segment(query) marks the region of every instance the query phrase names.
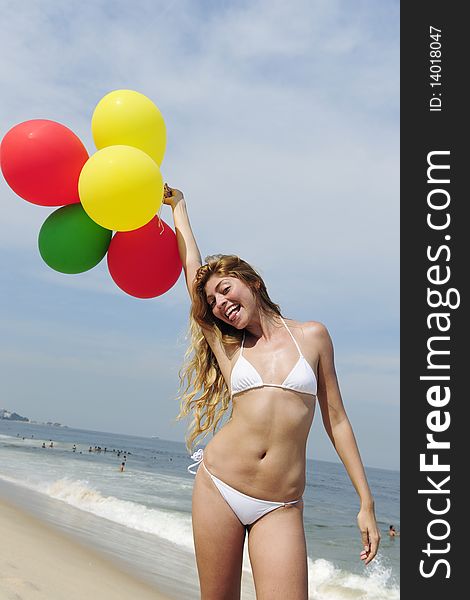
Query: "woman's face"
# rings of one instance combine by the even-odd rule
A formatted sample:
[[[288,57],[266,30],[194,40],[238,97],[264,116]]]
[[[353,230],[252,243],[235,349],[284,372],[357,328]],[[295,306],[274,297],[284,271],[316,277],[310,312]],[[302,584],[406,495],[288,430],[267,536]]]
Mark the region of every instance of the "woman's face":
[[[238,329],[243,329],[250,321],[253,315],[258,313],[256,300],[250,288],[243,282],[239,279],[234,277],[220,277],[212,274],[205,286],[206,298],[214,316]]]

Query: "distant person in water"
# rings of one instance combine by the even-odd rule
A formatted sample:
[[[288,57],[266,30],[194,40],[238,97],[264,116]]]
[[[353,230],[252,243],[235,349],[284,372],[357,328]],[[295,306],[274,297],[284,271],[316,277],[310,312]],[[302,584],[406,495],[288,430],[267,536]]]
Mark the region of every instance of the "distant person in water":
[[[125,462],[122,462],[120,466],[120,471],[123,472],[125,467]]]
[[[54,445],[52,440],[50,440],[50,442],[49,447],[52,448],[53,448]]]
[[[46,448],[45,442],[42,443],[42,448]]]
[[[392,525],[390,525],[389,528],[389,536],[392,538],[400,535],[400,533],[396,531],[394,526]]]

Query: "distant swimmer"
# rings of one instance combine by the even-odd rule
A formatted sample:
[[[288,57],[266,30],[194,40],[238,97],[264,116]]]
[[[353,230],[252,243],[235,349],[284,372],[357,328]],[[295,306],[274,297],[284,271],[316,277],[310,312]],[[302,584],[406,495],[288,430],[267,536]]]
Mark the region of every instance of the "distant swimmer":
[[[42,443],[42,448],[46,448],[45,442]]]
[[[400,533],[396,531],[394,526],[392,525],[390,525],[389,528],[389,536],[392,538],[400,535]]]
[[[120,471],[123,472],[125,467],[125,462],[122,462],[120,466]]]
[[[52,440],[50,440],[50,442],[49,447],[52,448],[54,447],[54,444]]]
[[[74,452],[76,452],[76,446],[74,443],[72,450]]]

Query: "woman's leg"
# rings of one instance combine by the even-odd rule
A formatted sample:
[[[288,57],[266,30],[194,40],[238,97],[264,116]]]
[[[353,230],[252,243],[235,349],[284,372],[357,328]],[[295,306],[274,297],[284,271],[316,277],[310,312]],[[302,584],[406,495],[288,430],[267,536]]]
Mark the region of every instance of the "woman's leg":
[[[201,600],[240,600],[240,594],[243,551],[246,529],[233,512],[202,465],[198,469],[195,479],[192,500],[192,517],[196,559],[200,582]]]
[[[303,500],[298,503],[287,507],[279,508],[265,515],[248,527],[248,547],[255,585],[257,600],[308,600],[307,554],[303,518]]]

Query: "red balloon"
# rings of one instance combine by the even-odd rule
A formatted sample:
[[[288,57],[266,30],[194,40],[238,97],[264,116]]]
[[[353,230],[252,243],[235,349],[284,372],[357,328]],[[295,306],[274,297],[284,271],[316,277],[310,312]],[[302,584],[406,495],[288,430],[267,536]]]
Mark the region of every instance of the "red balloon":
[[[0,145],[0,159],[1,169],[7,182],[16,194],[34,204],[45,206],[58,206],[76,203],[80,201],[78,193],[78,180],[82,167],[88,159],[88,153],[81,141],[71,130],[57,122],[46,120],[29,120],[15,126],[6,133]]]
[[[139,298],[153,298],[166,292],[175,284],[182,270],[182,265],[178,250],[176,236],[172,229],[161,219],[154,217],[151,221],[141,228],[125,232],[117,232],[113,237],[109,246],[107,258],[109,271],[116,284],[124,291],[130,295]]]

